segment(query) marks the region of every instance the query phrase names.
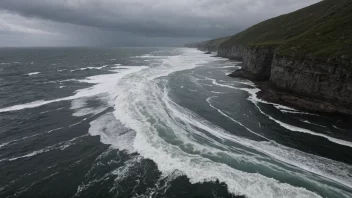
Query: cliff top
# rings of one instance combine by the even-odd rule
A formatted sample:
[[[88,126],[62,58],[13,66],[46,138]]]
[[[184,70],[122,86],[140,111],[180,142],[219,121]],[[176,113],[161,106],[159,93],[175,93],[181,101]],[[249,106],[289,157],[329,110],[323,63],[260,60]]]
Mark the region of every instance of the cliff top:
[[[325,0],[318,3],[291,13],[267,20],[251,27],[246,30],[235,35],[219,46],[226,48],[235,45],[276,45],[280,46],[278,51],[281,55],[300,56],[328,57],[337,57],[352,58],[352,0]]]
[[[206,50],[211,50],[209,51],[217,50],[220,44],[224,42],[230,38],[230,36],[226,37],[223,37],[206,41],[201,42],[197,42],[193,43],[185,44],[185,47],[193,47],[200,48]]]

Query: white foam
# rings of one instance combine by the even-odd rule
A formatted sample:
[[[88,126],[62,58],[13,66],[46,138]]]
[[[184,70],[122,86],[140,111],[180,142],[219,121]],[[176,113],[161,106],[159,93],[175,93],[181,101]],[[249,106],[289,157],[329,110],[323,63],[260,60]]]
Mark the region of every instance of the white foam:
[[[230,192],[239,195],[245,195],[249,197],[296,197],[320,197],[304,189],[294,187],[287,184],[283,184],[273,179],[268,178],[258,174],[246,173],[232,168],[227,165],[221,163],[217,163],[203,157],[186,153],[181,150],[177,147],[166,143],[160,138],[157,135],[155,130],[143,120],[128,119],[125,112],[123,112],[124,116],[123,119],[127,125],[137,131],[137,135],[135,140],[134,147],[141,155],[152,160],[157,163],[158,169],[162,171],[163,175],[168,175],[172,173],[176,170],[180,170],[184,174],[190,179],[191,183],[195,183],[207,181],[214,181],[218,179],[227,184]],[[119,111],[122,109],[117,109],[115,115],[121,119]],[[204,129],[209,128],[198,122],[197,127],[201,126]],[[195,123],[195,120],[189,120],[189,122]],[[213,135],[217,131],[211,131]],[[177,132],[181,132],[182,128]],[[281,189],[278,191],[273,189]]]
[[[44,111],[42,112],[38,113],[40,114],[45,114],[51,112],[49,111]]]
[[[279,160],[292,165],[333,180],[346,186],[352,189],[352,178],[348,176],[352,171],[352,166],[346,164],[310,154],[304,153],[304,152],[281,145],[270,139],[268,142],[256,142],[248,140],[240,140],[246,142],[251,142],[253,148],[260,152],[263,152]],[[211,104],[210,101],[211,98],[208,98],[208,102],[211,107],[215,109],[221,114],[237,123],[239,122],[233,119]]]
[[[192,89],[188,89],[189,91],[194,92],[199,92],[196,90]]]
[[[266,115],[267,117],[275,122],[281,126],[291,131],[300,132],[309,134],[325,138],[334,143],[350,147],[352,147],[352,142],[347,141],[336,138],[323,134],[315,132],[310,130],[295,126],[282,122],[263,112],[259,106],[257,104],[258,102],[268,104],[272,104],[279,109],[290,110],[294,111],[296,109],[294,109],[277,104],[268,102],[260,99],[257,97],[257,93],[261,90],[257,88],[247,89],[249,88],[239,88],[229,85],[217,83],[213,78],[213,84],[223,87],[225,87],[233,89],[245,91],[249,93],[250,95],[249,100],[253,102],[262,114]]]
[[[278,144],[272,141],[270,142],[261,142],[256,145],[266,153],[271,156],[275,157],[277,159],[300,168],[316,174],[333,180],[337,182],[350,188],[352,188],[352,178],[349,176],[352,171],[352,166],[336,161],[322,157],[317,156],[310,154]]]
[[[322,125],[310,122],[307,120],[303,120],[301,121],[312,125],[323,127],[326,128],[328,127]]]
[[[26,74],[28,76],[36,75],[40,73],[41,72],[34,72]]]
[[[337,144],[346,146],[351,147],[352,147],[352,142],[347,141],[329,136],[324,134],[319,133],[306,129],[288,124],[280,121],[272,117],[265,113],[257,106],[260,112],[268,117],[268,118],[272,120],[281,126],[291,131],[300,132],[309,134],[325,138],[330,141]]]
[[[221,92],[211,91],[212,93],[219,94],[224,94],[229,92]]]
[[[232,66],[223,66],[219,68],[235,68],[237,66],[233,65],[230,65]]]
[[[78,90],[75,95],[67,97],[50,100],[44,101],[46,100],[40,100],[28,103],[11,106],[0,109],[0,113],[3,112],[16,111],[26,109],[34,108],[53,103],[72,100],[84,97],[90,97],[104,93],[110,92],[112,97],[116,94],[114,90],[115,85],[119,80],[121,78],[126,75],[142,70],[148,68],[144,66],[138,67],[124,67],[127,69],[113,74],[93,76],[83,80],[79,80],[79,82],[82,82],[94,84],[93,86],[85,89]]]
[[[4,63],[0,63],[2,65],[6,65],[15,64],[19,64],[21,62],[2,62]]]
[[[237,170],[225,164],[215,162],[207,158],[197,155],[184,152],[180,147],[166,142],[157,129],[162,128],[169,133],[165,136],[170,136],[173,140],[182,142],[190,147],[195,151],[202,153],[208,153],[219,152],[220,150],[195,142],[192,138],[192,133],[195,133],[220,148],[228,149],[227,146],[216,141],[196,129],[195,127],[205,130],[221,139],[235,141],[240,144],[249,146],[253,146],[251,142],[244,139],[240,139],[228,133],[224,132],[219,128],[215,128],[196,116],[173,103],[160,89],[157,85],[158,82],[166,82],[157,77],[168,75],[175,71],[184,70],[197,66],[197,64],[190,65],[190,63],[205,59],[191,50],[185,52],[196,59],[193,60],[186,56],[176,57],[172,58],[173,64],[164,64],[170,62],[170,60],[165,60],[161,67],[151,68],[142,72],[136,73],[130,76],[125,76],[116,86],[116,90],[120,95],[116,96],[114,116],[128,127],[137,132],[133,146],[135,151],[139,152],[143,157],[151,159],[157,164],[160,171],[165,175],[171,175],[174,171],[179,170],[189,178],[192,183],[208,181],[214,181],[217,179],[228,184],[230,192],[251,197],[319,197],[318,195],[305,189],[285,184],[273,179],[254,173],[248,173]],[[242,155],[244,160],[249,156]],[[151,123],[150,119],[156,121]]]
[[[98,174],[94,174],[90,175],[91,173],[97,165],[95,163],[85,176],[86,177],[90,176],[90,177],[93,177],[86,182],[81,183],[77,188],[77,190],[74,196],[72,197],[81,197],[82,193],[83,192],[93,186],[102,181],[110,179],[114,176],[116,177],[115,180],[116,183],[122,182],[123,180],[128,178],[128,177],[135,168],[138,167],[142,159],[140,156],[135,155],[131,159],[124,161],[124,165],[116,169],[101,176],[96,175]],[[110,191],[110,192],[115,190],[115,186],[114,185]],[[103,155],[107,154],[106,153],[105,151],[102,155]],[[98,165],[102,162],[97,162]],[[102,156],[100,156],[96,159],[98,159]],[[133,185],[129,187],[133,188]],[[110,150],[109,148],[107,152]],[[139,185],[137,182],[137,186]]]
[[[347,130],[340,128],[334,125],[331,125],[336,129],[344,131],[348,131]]]
[[[277,180],[255,173],[247,173],[236,169],[226,164],[214,162],[203,155],[221,156],[225,154],[232,159],[252,164],[261,164],[269,168],[274,167],[279,170],[277,162],[271,164],[259,158],[268,159],[267,155],[284,162],[332,179],[341,183],[351,184],[347,176],[343,174],[351,167],[343,167],[338,162],[330,161],[325,161],[311,154],[308,158],[294,156],[305,154],[273,143],[252,141],[244,138],[237,137],[210,123],[189,111],[179,106],[169,98],[167,89],[161,90],[157,84],[167,84],[166,80],[161,78],[174,72],[193,68],[212,59],[195,50],[186,49],[181,56],[165,57],[161,65],[149,68],[145,67],[126,67],[126,70],[113,70],[119,73],[95,76],[80,81],[94,84],[92,87],[80,90],[73,96],[62,99],[77,101],[72,104],[72,108],[77,111],[85,108],[84,98],[93,96],[106,97],[105,101],[109,104],[113,103],[115,110],[113,114],[119,121],[114,120],[110,112],[91,122],[90,135],[99,135],[103,143],[110,144],[114,147],[131,152],[136,151],[146,158],[152,159],[158,166],[164,177],[172,174],[176,171],[187,176],[192,183],[219,180],[226,183],[232,193],[249,197],[319,197],[318,195],[305,189],[281,183]],[[248,147],[248,151],[239,148],[227,146],[223,141],[230,141],[243,146]],[[282,174],[299,175],[298,177],[306,179],[315,184],[309,175],[305,176],[295,172],[281,172]],[[204,139],[208,144],[196,142],[194,138],[199,136]],[[55,148],[66,149],[70,144],[56,145]],[[195,153],[187,152],[179,146],[184,145]],[[216,140],[206,135],[204,131],[220,139]],[[180,145],[171,143],[165,140],[180,141]],[[36,155],[46,150],[38,150],[37,153],[30,153],[26,155]],[[334,192],[333,187],[326,186],[327,190]],[[337,176],[333,177],[335,169],[339,169]],[[251,153],[251,149],[257,150],[259,154]],[[165,135],[158,134],[164,131],[157,128],[165,129]],[[76,192],[80,192],[84,185],[80,186]],[[242,91],[250,91],[254,94],[255,90],[248,89]],[[324,166],[325,162],[333,164],[330,166]],[[123,134],[121,129],[126,129],[127,133]],[[134,131],[124,128],[121,123]],[[122,174],[127,169],[121,169]],[[163,135],[170,136],[166,139]],[[259,153],[265,153],[265,156]],[[76,99],[84,99],[80,101]]]
[[[66,98],[65,98],[61,99],[60,99],[48,101],[40,100],[41,101],[36,101],[28,103],[16,105],[9,107],[7,107],[0,109],[0,112],[4,112],[15,111],[29,108],[33,108],[37,107],[51,103],[66,100]]]
[[[242,88],[236,87],[232,85],[218,83],[215,79],[207,78],[205,78],[212,81],[212,84],[222,87],[224,87],[232,89],[240,90],[248,92],[250,95],[249,100],[250,100],[255,103],[259,103],[258,102],[266,104],[270,104],[274,106],[276,108],[283,111],[287,111],[298,112],[296,109],[282,105],[276,103],[268,102],[257,97],[257,93],[261,90],[259,88],[255,87],[254,83],[247,81],[249,82],[242,81],[244,82],[239,81],[235,81],[235,83],[237,83],[251,86],[253,88]]]
[[[251,133],[256,135],[266,140],[270,141],[269,139],[253,131],[247,127],[243,125],[243,124],[236,120],[231,117],[219,109],[212,105],[211,100],[211,99],[215,97],[210,97],[206,99],[206,100],[211,108],[215,109],[217,111],[222,115],[226,117],[232,121],[236,123],[244,128]]]
[[[164,59],[169,57],[171,56],[156,56],[151,54],[149,55],[135,56],[135,58],[144,58],[159,59]]]
[[[63,101],[67,100],[71,100],[75,98],[73,97],[65,97],[67,98],[63,98],[52,100],[47,101],[41,100],[28,103],[16,105],[9,107],[7,107],[0,109],[0,113],[3,112],[16,111],[24,109],[34,108],[42,106],[48,104]]]
[[[60,128],[56,128],[45,132],[43,133],[38,133],[33,135],[27,136],[17,139],[12,140],[4,143],[0,144],[0,148],[6,146],[10,144],[16,143],[24,140],[32,138],[45,134],[51,133],[55,131],[63,129],[62,128],[61,126]]]
[[[4,142],[6,143],[1,143],[0,146],[0,148],[7,145],[11,143],[12,142]]]
[[[104,65],[100,67],[90,67],[80,68],[75,70],[71,70],[71,72],[79,71],[90,70],[95,70],[93,69],[98,70],[100,70],[108,66],[109,65]]]
[[[281,109],[280,111],[284,113],[297,114],[302,114],[309,115],[320,116],[317,114],[311,113],[299,111],[293,111]]]
[[[89,129],[89,134],[93,136],[95,136],[99,135],[100,137],[101,142],[105,144],[109,144],[116,148],[120,150],[124,150],[130,152],[134,151],[133,150],[133,141],[136,135],[135,131],[128,129],[118,121],[116,119],[113,114],[114,113],[106,113],[90,123],[91,127]]]
[[[37,150],[29,153],[22,156],[15,157],[7,159],[4,159],[0,160],[0,162],[3,161],[14,161],[19,159],[32,157],[40,154],[48,152],[52,150],[58,150],[56,149],[64,150],[69,147],[73,145],[75,142],[75,141],[79,139],[88,136],[86,135],[82,135],[84,136],[79,136],[67,141],[61,142],[57,144],[49,146],[43,149]]]

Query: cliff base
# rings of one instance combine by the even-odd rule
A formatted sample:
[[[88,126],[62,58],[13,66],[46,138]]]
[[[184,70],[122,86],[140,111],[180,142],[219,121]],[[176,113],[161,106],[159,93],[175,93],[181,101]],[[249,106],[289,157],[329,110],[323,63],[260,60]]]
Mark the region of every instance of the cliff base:
[[[339,104],[335,102],[323,100],[315,98],[307,97],[293,93],[275,87],[268,82],[255,82],[261,90],[257,96],[263,100],[284,105],[297,109],[308,111],[315,113],[324,113],[335,114],[348,115],[352,115],[352,110],[347,108],[343,105]]]

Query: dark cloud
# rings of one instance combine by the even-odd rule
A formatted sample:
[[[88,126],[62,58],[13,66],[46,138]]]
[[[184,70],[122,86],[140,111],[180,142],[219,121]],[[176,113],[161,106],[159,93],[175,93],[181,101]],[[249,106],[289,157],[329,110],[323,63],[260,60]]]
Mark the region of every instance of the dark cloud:
[[[292,11],[319,1],[316,0],[199,0],[99,0],[4,0],[0,0],[0,33],[10,32],[14,33],[19,32],[55,37],[71,42],[77,38],[77,44],[84,43],[107,43],[109,38],[112,43],[124,43],[128,40],[148,43],[149,44],[172,43],[231,35],[265,19]],[[22,23],[24,19],[28,23]],[[169,38],[163,40],[161,37]]]

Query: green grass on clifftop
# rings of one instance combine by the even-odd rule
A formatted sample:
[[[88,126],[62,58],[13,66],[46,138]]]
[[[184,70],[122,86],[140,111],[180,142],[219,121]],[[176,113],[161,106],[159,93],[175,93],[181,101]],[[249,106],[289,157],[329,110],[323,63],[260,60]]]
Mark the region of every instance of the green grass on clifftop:
[[[223,37],[215,39],[205,41],[196,43],[191,43],[184,45],[187,47],[194,47],[199,48],[205,50],[213,51],[217,51],[220,44],[224,42],[230,38],[230,36],[226,37]]]
[[[296,56],[331,57],[339,57],[352,58],[352,0],[324,0],[318,3],[291,13],[267,20],[251,27],[244,31],[233,36],[229,39],[221,44],[220,47],[227,48],[236,45],[280,45],[278,53],[282,55]]]

